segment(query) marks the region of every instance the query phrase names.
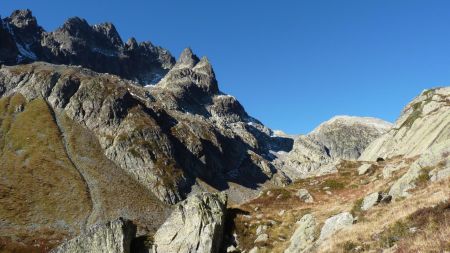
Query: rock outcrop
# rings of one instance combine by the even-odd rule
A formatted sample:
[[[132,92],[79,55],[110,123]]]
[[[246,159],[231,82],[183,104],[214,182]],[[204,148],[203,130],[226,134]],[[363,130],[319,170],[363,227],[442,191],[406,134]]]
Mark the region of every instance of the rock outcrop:
[[[13,12],[11,16],[2,20],[0,30],[0,37],[2,41],[0,48],[0,63],[10,65],[21,63],[28,63],[36,61],[44,61],[57,64],[80,65],[98,72],[115,74],[127,79],[134,80],[143,85],[157,83],[168,71],[174,64],[174,59],[168,51],[160,47],[155,46],[149,42],[138,43],[133,37],[124,43],[114,25],[110,23],[104,23],[91,26],[83,19],[76,17],[68,19],[61,27],[52,32],[46,32],[40,26],[30,10],[19,10]]]
[[[352,225],[354,221],[353,215],[348,212],[344,212],[339,214],[338,214],[327,219],[321,230],[321,232],[318,241],[322,241],[329,238],[330,237],[338,231]]]
[[[201,193],[190,197],[177,205],[172,213],[166,221],[158,230],[154,237],[153,253],[175,252],[179,253],[200,252],[219,252],[222,240],[226,211],[226,195],[222,193],[220,194]]]
[[[99,253],[103,252],[116,253],[130,253],[131,243],[135,236],[136,232],[136,227],[128,220],[119,219],[119,220],[112,221],[105,224],[96,225],[77,237],[70,240],[62,244],[50,252],[55,253],[73,253],[86,252]]]
[[[301,200],[305,202],[306,203],[310,203],[314,202],[314,200],[310,193],[309,194],[308,190],[304,189],[300,189],[297,191],[297,195],[300,199]]]
[[[450,160],[450,146],[443,146],[438,145],[434,146],[422,154],[410,165],[408,171],[399,178],[391,187],[389,191],[389,195],[391,195],[393,199],[397,199],[402,197],[406,197],[410,196],[409,191],[413,189],[417,186],[418,181],[425,181],[430,180],[435,181],[438,171],[444,171],[444,173],[440,172],[443,179],[444,177],[447,166]]]
[[[413,157],[423,153],[435,146],[446,147],[450,146],[450,87],[425,90],[404,108],[399,118],[390,130],[368,146],[359,159],[369,161],[373,161],[379,158],[388,158],[396,156]]]
[[[361,210],[366,211],[368,210],[379,203],[382,199],[382,194],[378,192],[375,192],[368,195],[364,198],[361,206]]]
[[[284,172],[290,177],[294,179],[321,175],[337,171],[332,164],[340,159],[351,160],[356,160],[370,143],[377,138],[385,133],[391,128],[391,124],[379,119],[362,117],[336,116],[330,120],[321,124],[309,134],[300,136],[295,139],[293,149],[287,154],[280,157]]]
[[[316,221],[314,216],[310,214],[306,214],[297,222],[298,226],[295,231],[290,240],[290,243],[288,247],[284,252],[287,253],[296,253],[309,252],[312,248],[314,244],[315,236],[316,225]]]

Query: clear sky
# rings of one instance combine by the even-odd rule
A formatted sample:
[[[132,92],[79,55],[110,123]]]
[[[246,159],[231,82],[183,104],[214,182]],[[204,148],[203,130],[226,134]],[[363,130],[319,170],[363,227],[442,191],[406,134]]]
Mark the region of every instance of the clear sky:
[[[221,90],[238,98],[249,114],[257,118],[270,127],[293,134],[309,132],[321,122],[340,114],[377,117],[390,121],[396,119],[404,105],[426,88],[450,85],[450,1],[408,0],[301,1],[229,0],[224,1],[148,0],[74,0],[70,1],[52,0],[13,0],[0,3],[0,15],[5,16],[15,9],[30,8],[46,30],[52,30],[61,25],[70,16],[81,16],[93,24],[105,21],[113,21],[124,41],[133,36],[141,41],[148,40],[169,50],[177,58],[182,49],[189,46],[200,56],[207,55],[213,64]]]

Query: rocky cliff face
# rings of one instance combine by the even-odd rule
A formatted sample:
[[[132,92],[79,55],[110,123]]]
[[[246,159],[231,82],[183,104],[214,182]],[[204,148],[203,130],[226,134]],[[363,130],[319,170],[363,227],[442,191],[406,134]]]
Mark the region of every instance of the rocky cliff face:
[[[127,79],[136,81],[143,85],[148,84],[154,84],[160,80],[174,64],[174,59],[168,51],[160,47],[155,46],[148,42],[138,43],[133,37],[124,43],[113,24],[109,23],[104,23],[92,26],[88,24],[86,20],[76,17],[68,19],[61,27],[52,32],[46,32],[39,26],[36,19],[29,10],[19,10],[13,12],[10,17],[1,20],[0,33],[2,44],[0,51],[0,63],[8,65],[38,61],[44,61],[57,64],[74,65],[80,65],[98,72],[115,74]]]
[[[419,155],[432,148],[439,146],[443,148],[450,146],[450,109],[450,88],[447,87],[425,90],[405,107],[392,129],[372,143],[361,155],[360,160],[375,160],[378,158],[389,158],[397,156],[413,157]]]
[[[371,142],[386,132],[391,128],[391,124],[382,120],[373,118],[344,116],[336,116],[328,121],[324,122],[310,133],[306,135],[299,136],[295,140],[293,148],[288,154],[283,154],[279,157],[283,167],[283,171],[292,178],[296,178],[307,177],[313,175],[318,175],[330,172],[335,172],[335,167],[333,163],[341,159],[346,160],[356,160]]]

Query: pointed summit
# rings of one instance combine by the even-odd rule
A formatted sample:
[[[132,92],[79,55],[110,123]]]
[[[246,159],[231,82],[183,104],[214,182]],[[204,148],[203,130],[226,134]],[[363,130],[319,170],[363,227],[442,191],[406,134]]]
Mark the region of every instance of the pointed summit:
[[[105,22],[97,25],[94,25],[93,28],[96,31],[103,34],[104,35],[110,40],[113,45],[119,46],[123,45],[123,42],[119,34],[116,29],[116,28],[113,24],[109,22]]]
[[[25,10],[15,10],[10,16],[11,23],[15,26],[19,28],[25,27],[28,26],[37,26],[37,21],[35,17],[32,14],[31,10],[27,9]]]
[[[177,61],[176,66],[183,67],[193,68],[199,61],[199,59],[192,51],[190,47],[184,49],[179,58]]]
[[[210,77],[211,80],[215,80],[215,74],[214,72],[211,64],[206,56],[203,56],[199,62],[197,63],[193,69],[196,72],[204,74]]]
[[[71,17],[65,21],[61,28],[58,29],[58,30],[66,32],[71,35],[75,37],[83,37],[91,31],[92,29],[86,20],[78,17]]]

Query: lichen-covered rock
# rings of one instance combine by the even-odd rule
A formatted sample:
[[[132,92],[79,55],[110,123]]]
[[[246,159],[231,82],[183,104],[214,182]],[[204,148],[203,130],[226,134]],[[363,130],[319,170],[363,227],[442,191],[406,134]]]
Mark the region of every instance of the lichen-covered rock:
[[[435,169],[429,172],[431,173],[429,173],[430,181],[432,181],[433,182],[442,180],[447,178],[450,177],[450,167],[448,167],[444,169]]]
[[[316,222],[315,217],[310,214],[306,214],[297,222],[298,226],[290,239],[290,243],[288,247],[284,252],[287,253],[297,253],[308,252],[313,246],[315,238]]]
[[[418,163],[413,163],[410,167],[408,171],[393,184],[389,191],[389,195],[390,195],[395,199],[402,197],[407,197],[411,194],[408,193],[409,190],[414,189],[416,185],[415,182],[419,177],[421,172],[422,168]]]
[[[222,240],[225,219],[226,205],[226,195],[222,193],[220,194],[202,193],[191,196],[177,205],[172,213],[163,225],[158,230],[154,237],[154,242],[153,251],[156,253],[175,252],[179,253],[198,252],[219,252]]]
[[[314,200],[310,193],[309,194],[308,190],[304,189],[300,189],[297,191],[297,195],[300,199],[301,200],[305,202],[306,203],[310,203],[314,202]]]
[[[265,233],[258,235],[254,242],[255,243],[262,243],[267,242],[267,241],[269,238],[270,237],[266,234]]]
[[[337,232],[338,231],[342,229],[352,225],[354,221],[354,220],[353,216],[348,212],[344,212],[339,214],[338,214],[327,219],[321,230],[320,236],[319,237],[319,241],[322,241],[327,239]]]
[[[395,172],[406,167],[406,165],[403,160],[402,162],[398,163],[390,163],[385,166],[382,171],[384,180],[385,179],[390,178]]]
[[[361,209],[365,211],[371,208],[377,204],[381,201],[383,196],[382,195],[380,192],[375,192],[366,196],[363,200],[361,207]]]
[[[371,164],[365,163],[367,164],[363,164],[359,167],[358,167],[357,171],[358,169],[358,175],[362,175],[367,173],[372,167],[372,164]]]
[[[431,171],[435,170],[436,171],[441,170],[443,165],[447,164],[448,160],[450,159],[448,155],[450,150],[450,146],[441,147],[441,145],[437,145],[432,147],[425,152],[416,160],[412,163],[407,172],[400,177],[391,187],[389,193],[394,200],[401,197],[407,197],[410,195],[408,191],[416,187],[416,182],[420,176],[429,173],[427,170]],[[433,175],[431,175],[431,179]],[[428,177],[430,176],[426,175]]]
[[[96,225],[77,237],[66,242],[51,251],[53,253],[78,253],[83,252],[100,253],[104,252],[115,253],[131,253],[130,249],[131,243],[136,233],[136,227],[129,221],[120,219],[104,224]]]

